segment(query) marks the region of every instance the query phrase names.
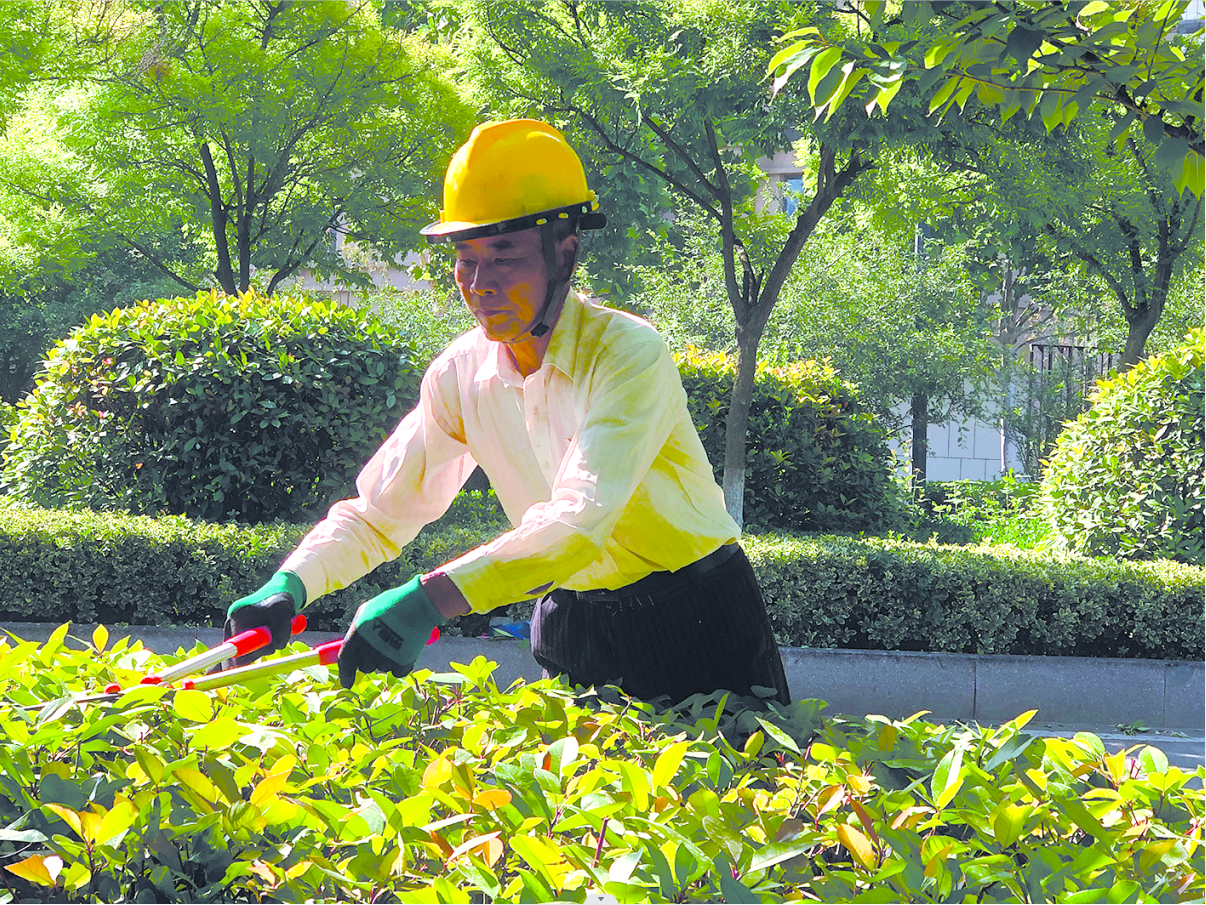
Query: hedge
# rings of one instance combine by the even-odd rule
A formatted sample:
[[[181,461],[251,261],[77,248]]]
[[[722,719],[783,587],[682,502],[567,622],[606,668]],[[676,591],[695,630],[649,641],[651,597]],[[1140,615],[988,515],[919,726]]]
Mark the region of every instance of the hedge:
[[[827,715],[815,700],[785,706],[719,692],[694,696],[672,710],[633,700],[606,686],[580,695],[555,679],[498,689],[484,656],[442,675],[362,676],[351,690],[340,689],[324,665],[207,692],[135,683],[164,661],[98,627],[87,650],[67,649],[65,624],[46,642],[0,646],[0,902],[649,902],[1202,902],[1202,768],[1182,772],[1158,748],[1137,744],[1111,754],[1093,733],[1042,739],[1028,726],[1032,710],[996,728]],[[113,702],[74,705],[72,697],[111,682],[134,686]]]
[[[1124,563],[1037,554],[1008,547],[958,547],[849,536],[748,535],[743,541],[764,590],[778,640],[783,646],[1199,660],[1203,659],[1203,568],[1169,562]],[[181,517],[158,518],[0,506],[0,621],[218,625],[228,601],[263,582],[306,531],[306,526],[283,524],[249,527],[191,522]],[[350,588],[317,600],[308,611],[314,629],[338,630],[360,602],[497,535],[506,525],[476,512],[465,516],[463,500],[445,521],[424,531],[394,562],[383,565]]]
[[[764,535],[742,539],[768,602],[772,624],[781,643],[802,647],[1002,654],[1202,660],[1204,647],[1203,568],[1165,561],[1138,563],[1042,554],[1007,546],[946,546],[876,538]]]

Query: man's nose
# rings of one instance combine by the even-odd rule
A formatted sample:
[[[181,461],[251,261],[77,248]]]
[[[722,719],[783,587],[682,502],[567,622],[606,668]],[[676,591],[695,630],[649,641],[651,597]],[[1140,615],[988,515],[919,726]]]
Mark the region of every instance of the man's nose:
[[[497,292],[493,269],[487,265],[479,263],[475,269],[469,286],[471,292],[480,295],[491,295]]]

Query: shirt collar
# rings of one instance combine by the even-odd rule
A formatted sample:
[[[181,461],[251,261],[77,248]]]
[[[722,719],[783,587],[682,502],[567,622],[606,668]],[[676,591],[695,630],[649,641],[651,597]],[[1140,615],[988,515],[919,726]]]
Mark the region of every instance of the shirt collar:
[[[571,291],[567,297],[554,327],[541,367],[551,366],[562,372],[567,377],[572,378],[577,356],[581,322],[585,314],[586,301],[576,292]],[[504,344],[486,340],[482,331],[477,327],[487,347],[486,353],[474,377],[479,383],[496,379],[506,386],[524,387],[525,382],[508,355]]]

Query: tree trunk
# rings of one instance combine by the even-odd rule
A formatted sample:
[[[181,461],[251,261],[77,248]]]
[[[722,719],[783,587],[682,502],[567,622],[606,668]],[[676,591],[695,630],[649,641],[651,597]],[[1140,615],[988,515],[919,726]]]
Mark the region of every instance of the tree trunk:
[[[1120,364],[1120,369],[1127,370],[1137,364],[1144,356],[1146,342],[1158,321],[1163,307],[1149,304],[1140,309],[1131,309],[1127,314],[1128,331]]]
[[[216,276],[222,289],[230,295],[238,294],[232,266],[229,247],[226,235],[228,219],[227,211],[222,197],[221,186],[209,146],[203,142],[199,149],[206,176],[206,193],[210,201],[212,229],[218,261]]]
[[[920,500],[924,494],[927,475],[928,441],[928,411],[929,403],[928,394],[918,393],[911,398],[911,469],[915,496]]]
[[[740,529],[744,527],[743,503],[744,499],[746,444],[749,418],[754,388],[757,360],[757,349],[762,331],[753,332],[739,326],[736,333],[737,345],[737,368],[725,428],[724,467],[722,485],[726,508]]]

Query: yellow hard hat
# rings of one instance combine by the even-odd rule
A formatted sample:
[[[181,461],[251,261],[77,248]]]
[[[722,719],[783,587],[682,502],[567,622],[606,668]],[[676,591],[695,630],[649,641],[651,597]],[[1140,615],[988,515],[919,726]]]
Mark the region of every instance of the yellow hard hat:
[[[601,228],[607,220],[598,210],[595,194],[588,188],[582,162],[559,131],[543,122],[528,118],[479,124],[452,158],[445,175],[440,219],[420,230],[430,243],[449,242],[514,232],[543,225],[557,219],[574,219],[584,229]]]

